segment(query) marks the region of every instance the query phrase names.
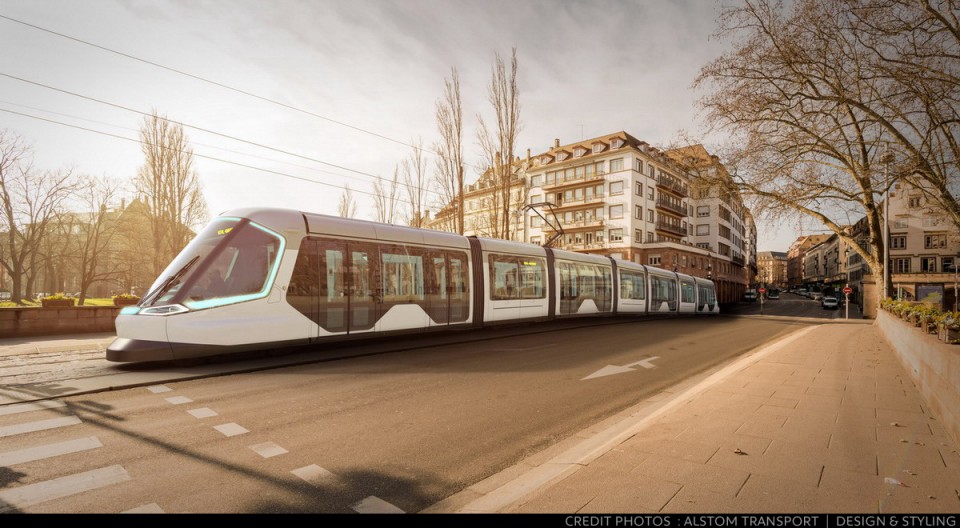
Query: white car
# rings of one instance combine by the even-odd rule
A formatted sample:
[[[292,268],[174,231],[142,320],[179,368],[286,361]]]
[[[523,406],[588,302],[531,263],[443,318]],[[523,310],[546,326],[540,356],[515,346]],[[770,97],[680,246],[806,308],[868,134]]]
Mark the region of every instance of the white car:
[[[821,305],[823,309],[839,309],[839,302],[837,298],[830,296],[826,296],[821,300]]]

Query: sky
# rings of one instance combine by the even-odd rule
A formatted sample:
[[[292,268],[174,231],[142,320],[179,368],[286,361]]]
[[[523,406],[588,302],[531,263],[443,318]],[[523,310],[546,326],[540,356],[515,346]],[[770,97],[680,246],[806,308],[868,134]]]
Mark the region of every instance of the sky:
[[[721,53],[724,44],[713,37],[721,4],[708,0],[672,1],[405,0],[137,1],[0,0],[0,127],[17,134],[31,149],[36,170],[63,170],[124,180],[134,177],[144,158],[137,137],[145,115],[153,112],[182,124],[195,153],[195,165],[211,215],[239,207],[286,207],[334,215],[344,186],[349,185],[358,204],[357,218],[373,219],[372,186],[377,177],[389,178],[418,139],[427,147],[438,140],[434,111],[453,66],[459,71],[463,103],[467,182],[477,179],[482,158],[476,137],[477,116],[493,119],[486,92],[497,53],[508,61],[513,47],[517,50],[522,125],[516,155],[546,151],[557,138],[562,145],[623,130],[653,145],[673,145],[681,132],[703,139],[707,147],[723,144],[723,134],[705,130],[695,102],[701,95],[690,87],[700,68]],[[758,227],[758,250],[784,251],[798,235],[810,233],[802,225],[771,224],[760,219]]]

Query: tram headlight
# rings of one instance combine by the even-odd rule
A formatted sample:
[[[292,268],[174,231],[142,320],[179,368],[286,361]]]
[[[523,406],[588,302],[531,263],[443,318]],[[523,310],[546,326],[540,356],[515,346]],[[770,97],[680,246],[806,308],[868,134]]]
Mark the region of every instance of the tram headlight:
[[[145,308],[139,311],[139,315],[146,315],[161,316],[178,314],[189,311],[188,307],[178,304],[170,304],[172,305],[167,305]]]

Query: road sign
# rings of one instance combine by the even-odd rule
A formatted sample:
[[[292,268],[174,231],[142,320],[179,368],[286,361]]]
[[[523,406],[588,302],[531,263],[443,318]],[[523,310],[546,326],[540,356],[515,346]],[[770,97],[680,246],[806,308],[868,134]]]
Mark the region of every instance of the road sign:
[[[848,286],[843,289],[843,293],[847,295],[851,294],[852,292],[852,288]]]
[[[759,293],[762,294],[766,293],[766,288],[761,287],[760,289],[759,287]]]

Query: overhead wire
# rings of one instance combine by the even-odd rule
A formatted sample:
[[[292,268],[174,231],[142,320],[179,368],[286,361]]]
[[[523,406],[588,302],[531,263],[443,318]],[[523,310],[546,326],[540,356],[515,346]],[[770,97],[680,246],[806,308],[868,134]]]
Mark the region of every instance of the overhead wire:
[[[338,120],[242,89],[231,86],[221,82],[210,79],[130,54],[33,24],[19,19],[0,14],[0,18],[81,44],[155,67],[246,96],[332,123],[382,139],[418,150],[429,152],[440,157],[439,152],[421,147]],[[478,168],[472,165],[464,163],[466,167]]]
[[[293,179],[326,186],[347,191],[346,187],[290,174],[234,161],[193,152],[192,156],[232,165]],[[143,141],[123,136],[46,118],[4,108],[0,108],[0,112],[3,112],[63,126],[140,144],[145,145]],[[350,191],[375,197],[377,194],[357,189],[350,189]],[[413,202],[397,197],[397,202],[413,206]],[[160,146],[166,150],[175,150],[182,153],[182,150],[171,149],[170,147]]]
[[[125,106],[67,90],[2,72],[0,72],[0,77],[4,77],[50,90],[90,101],[147,117],[155,117],[170,123],[194,130],[257,147],[328,166],[374,179],[383,182],[392,181],[383,177],[297,153],[219,132],[210,129],[171,119]],[[426,193],[434,195],[443,199],[439,192],[425,188]],[[410,185],[405,182],[398,180],[398,184],[410,190]],[[342,177],[351,177],[348,175],[333,174]]]

